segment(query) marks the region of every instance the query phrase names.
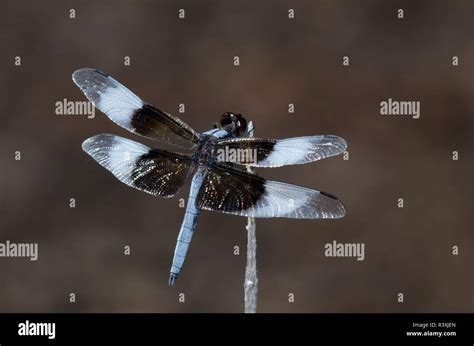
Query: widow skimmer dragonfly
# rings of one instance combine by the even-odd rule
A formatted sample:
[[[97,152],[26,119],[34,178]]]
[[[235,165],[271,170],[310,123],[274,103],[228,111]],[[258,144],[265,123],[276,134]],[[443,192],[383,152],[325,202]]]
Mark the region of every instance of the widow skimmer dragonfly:
[[[129,186],[153,195],[167,198],[176,195],[187,178],[192,175],[191,187],[184,217],[178,237],[170,272],[169,285],[174,284],[180,272],[194,231],[202,209],[230,214],[258,218],[280,217],[309,219],[340,218],[346,214],[342,202],[331,194],[281,182],[266,180],[255,174],[247,173],[245,167],[277,167],[311,162],[342,153],[346,148],[345,139],[331,135],[309,136],[275,140],[271,139],[248,138],[248,123],[242,115],[227,112],[222,115],[220,122],[207,132],[199,133],[181,120],[145,102],[115,79],[99,70],[84,68],[73,72],[72,79],[91,103],[118,125],[133,133],[183,149],[189,153],[173,152],[150,148],[140,143],[111,134],[100,134],[89,138],[83,142],[82,149],[119,180]],[[238,154],[229,162],[218,160],[217,152],[242,149],[256,154],[253,161],[239,161]]]

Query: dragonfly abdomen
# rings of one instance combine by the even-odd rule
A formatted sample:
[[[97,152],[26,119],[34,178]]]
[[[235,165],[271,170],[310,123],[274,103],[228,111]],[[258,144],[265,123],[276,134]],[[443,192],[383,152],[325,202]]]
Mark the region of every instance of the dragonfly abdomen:
[[[180,273],[182,267],[195,229],[200,215],[200,210],[196,206],[196,198],[199,190],[202,184],[204,173],[205,173],[203,169],[199,169],[194,175],[191,184],[190,192],[184,217],[178,237],[173,259],[173,261],[170,272],[169,285],[173,285]]]

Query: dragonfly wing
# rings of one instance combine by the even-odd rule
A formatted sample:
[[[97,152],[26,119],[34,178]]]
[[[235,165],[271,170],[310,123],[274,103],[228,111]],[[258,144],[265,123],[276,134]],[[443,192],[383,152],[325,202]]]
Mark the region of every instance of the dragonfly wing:
[[[156,196],[167,197],[172,197],[178,192],[186,179],[191,173],[193,169],[193,164],[191,158],[186,155],[160,150],[152,149],[146,146],[128,139],[110,134],[100,134],[87,139],[82,143],[82,149],[101,165],[108,170],[119,180],[129,186]]]
[[[278,140],[273,139],[241,138],[225,139],[218,142],[217,154],[224,153],[233,153],[233,156],[227,155],[226,156],[228,161],[239,164],[243,164],[255,167],[278,167],[288,165],[302,164],[320,160],[324,158],[337,155],[345,151],[347,147],[345,140],[340,137],[332,135],[321,135],[319,136],[313,136],[297,137]],[[235,156],[235,160],[231,159]]]
[[[336,197],[327,193],[281,182],[268,181],[256,175],[248,173],[229,164],[218,164],[210,165],[197,196],[197,205],[202,209],[243,216],[259,218],[270,218],[277,217],[311,219],[340,218],[345,215],[345,209],[341,201]]]
[[[118,125],[134,133],[169,144],[183,148],[193,148],[198,141],[200,135],[188,125],[179,119],[143,101],[135,94],[112,77],[98,70],[86,68],[74,72],[72,78],[75,83],[92,103]]]

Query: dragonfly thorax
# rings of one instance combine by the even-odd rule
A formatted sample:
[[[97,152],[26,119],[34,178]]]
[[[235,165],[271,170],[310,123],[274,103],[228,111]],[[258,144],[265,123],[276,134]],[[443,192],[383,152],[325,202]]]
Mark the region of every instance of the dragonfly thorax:
[[[194,154],[193,158],[198,164],[202,165],[206,164],[214,159],[214,153],[217,147],[217,142],[218,138],[208,134],[202,134],[198,144],[197,149]]]

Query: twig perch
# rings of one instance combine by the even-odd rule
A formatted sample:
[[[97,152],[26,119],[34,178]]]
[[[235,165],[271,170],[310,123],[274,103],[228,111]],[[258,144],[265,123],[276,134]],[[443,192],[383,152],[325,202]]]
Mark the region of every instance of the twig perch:
[[[257,275],[256,258],[257,245],[256,238],[256,222],[254,217],[248,217],[247,227],[246,225],[247,233],[247,257],[244,286],[244,291],[245,313],[256,313],[257,307],[258,279]],[[248,137],[254,137],[254,127],[252,122],[250,120],[249,125]],[[247,171],[250,173],[255,173],[255,169],[247,166]]]

